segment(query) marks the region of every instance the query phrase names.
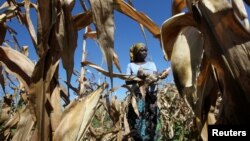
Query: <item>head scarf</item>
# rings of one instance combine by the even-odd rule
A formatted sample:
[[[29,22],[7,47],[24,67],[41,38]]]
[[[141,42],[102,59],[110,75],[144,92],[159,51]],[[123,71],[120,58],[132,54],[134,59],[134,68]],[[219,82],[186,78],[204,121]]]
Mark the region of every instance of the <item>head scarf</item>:
[[[139,51],[141,48],[146,47],[144,43],[137,43],[133,45],[132,45],[130,49],[130,62],[134,62],[135,56]]]

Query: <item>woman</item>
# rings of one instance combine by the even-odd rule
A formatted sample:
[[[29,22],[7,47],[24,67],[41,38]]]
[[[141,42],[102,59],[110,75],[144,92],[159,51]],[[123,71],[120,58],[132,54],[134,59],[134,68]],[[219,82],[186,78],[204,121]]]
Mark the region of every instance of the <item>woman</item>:
[[[128,112],[128,120],[131,129],[136,131],[136,135],[133,135],[133,139],[137,141],[139,140],[146,141],[152,141],[154,140],[155,132],[157,121],[157,113],[156,98],[157,100],[156,94],[157,88],[155,84],[151,84],[145,91],[146,91],[146,96],[143,96],[139,89],[137,82],[126,81],[126,84],[130,84],[134,86],[138,110],[139,112],[139,117],[135,114],[134,110],[131,104],[130,104]],[[147,53],[147,49],[144,43],[138,43],[133,45],[130,49],[130,62],[127,67],[127,75],[133,75],[137,76],[142,79],[144,79],[151,74],[155,74],[157,73],[157,69],[155,63],[150,61],[146,61]]]

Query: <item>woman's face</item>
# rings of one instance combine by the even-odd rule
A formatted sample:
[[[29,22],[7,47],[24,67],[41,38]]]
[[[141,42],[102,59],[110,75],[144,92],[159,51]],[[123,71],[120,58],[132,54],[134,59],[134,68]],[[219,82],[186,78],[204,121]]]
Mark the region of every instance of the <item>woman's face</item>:
[[[136,55],[135,61],[140,62],[144,62],[146,57],[147,57],[147,48],[146,47],[142,47],[138,52]]]

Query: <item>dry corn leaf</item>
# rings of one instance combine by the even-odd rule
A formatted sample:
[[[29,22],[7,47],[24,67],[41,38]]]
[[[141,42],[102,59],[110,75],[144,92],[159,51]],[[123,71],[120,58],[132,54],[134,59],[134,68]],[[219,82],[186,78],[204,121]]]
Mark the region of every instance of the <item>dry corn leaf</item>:
[[[5,81],[3,71],[3,67],[1,63],[0,64],[0,83],[3,90],[4,94],[6,93],[5,88]]]
[[[51,95],[51,105],[53,109],[51,112],[50,116],[51,120],[51,127],[52,133],[54,133],[60,122],[62,117],[61,118],[62,114],[62,109],[61,105],[60,90],[59,85],[56,85],[56,86],[53,91]]]
[[[14,135],[12,139],[14,141],[23,141],[30,140],[31,136],[31,130],[32,130],[36,120],[34,113],[33,114],[30,108],[29,107],[31,106],[25,106],[23,110],[22,108],[20,111],[20,119],[17,125],[17,127]]]
[[[5,124],[1,130],[1,132],[4,132],[1,134],[1,138],[4,138],[5,140],[6,141],[11,139],[12,138],[11,133],[11,128],[15,127],[15,126],[18,122],[20,118],[19,113],[15,113],[12,117],[8,118],[9,120]]]
[[[10,114],[11,110],[11,106],[12,102],[11,103],[12,99],[12,96],[8,94],[7,94],[3,97],[4,101],[3,99],[3,105],[2,103],[1,107],[0,122],[1,124],[8,120],[9,119],[11,115]]]
[[[126,134],[125,130],[127,129],[124,129],[126,124],[125,122],[126,122],[124,118],[124,116],[126,116],[125,107],[123,102],[119,102],[119,111],[120,113],[119,118],[119,122],[116,124],[120,124],[118,126],[120,129],[117,134],[117,141],[121,141],[125,139],[124,137]],[[128,141],[130,141],[129,139]]]
[[[134,110],[134,111],[139,118],[140,116],[137,104],[136,100],[136,96],[135,98],[134,93],[131,97],[131,103]]]
[[[0,14],[0,23],[1,23],[7,20],[8,19],[10,19],[16,16],[15,11],[17,10],[18,6],[11,1],[7,2],[4,2],[0,7],[1,11],[2,9],[6,9]]]
[[[243,2],[243,0],[232,0],[231,3],[232,1],[232,6],[234,11],[239,18],[242,19],[248,18],[248,16],[245,6]]]
[[[85,2],[82,0],[80,0],[81,7],[82,7],[84,11],[87,11],[88,9]]]
[[[51,138],[50,129],[51,126],[50,117],[49,117],[53,107],[52,106],[50,97],[55,87],[54,88],[54,83],[52,83],[52,79],[55,75],[56,71],[58,71],[59,57],[58,53],[56,50],[56,46],[55,46],[51,49],[47,50],[40,59],[36,65],[32,76],[32,83],[30,87],[30,97],[31,103],[34,108],[36,115],[37,121],[36,128],[38,132],[38,140],[48,140]]]
[[[28,46],[22,46],[21,51],[21,53],[25,55],[27,58],[29,55],[29,53]]]
[[[120,114],[119,109],[116,108],[119,108],[115,106],[118,106],[116,104],[117,100],[116,96],[112,96],[111,101],[111,102],[110,104],[109,97],[107,97],[107,99],[108,103],[107,101],[108,112],[112,121],[115,123],[117,123],[119,120],[119,112]]]
[[[204,111],[204,109],[209,109],[209,106],[215,102],[217,95],[220,90],[218,84],[218,80],[215,79],[215,75],[213,74],[217,73],[212,71],[214,71],[208,61],[206,56],[204,56],[202,60],[202,61],[200,69],[200,73],[197,79],[197,90],[198,100],[196,104],[196,109],[195,107],[194,111],[197,117],[195,118],[198,120],[197,125],[198,130],[201,132],[207,117],[208,111]],[[211,104],[206,104],[206,102],[210,103]]]
[[[164,22],[161,28],[161,46],[166,59],[169,60],[171,59],[172,49],[173,51],[173,46],[175,42],[177,36],[182,28],[186,26],[192,26],[196,27],[196,24],[191,14],[187,14],[181,13],[174,16],[173,16]]]
[[[24,103],[28,103],[28,95],[24,88],[20,88],[21,92],[20,93],[20,101],[21,99]]]
[[[41,26],[38,35],[43,36],[42,41],[38,40],[40,49],[45,49],[41,52],[39,52],[40,58],[38,62],[35,67],[34,71],[32,75],[32,82],[29,93],[30,98],[31,106],[35,112],[36,117],[37,121],[35,130],[32,138],[36,138],[36,140],[44,141],[49,140],[52,138],[51,130],[54,131],[58,124],[60,117],[60,113],[61,109],[59,99],[59,88],[57,87],[57,83],[56,78],[58,78],[58,66],[60,57],[61,57],[59,44],[60,40],[56,36],[57,31],[59,22],[55,23],[55,19],[52,19],[48,21],[51,25],[49,25],[46,23],[38,23],[38,28]],[[49,10],[51,15],[47,15],[49,13],[44,13],[43,17],[39,18],[47,18],[51,16],[51,18],[55,18],[55,12],[53,6],[57,6],[55,4],[52,0],[48,5],[42,5],[45,7],[49,6],[53,10]],[[46,28],[46,34],[43,28]],[[54,29],[50,27],[54,25]],[[45,38],[50,37],[49,40]],[[39,24],[44,24],[44,26]],[[39,7],[39,2],[38,5]]]
[[[65,105],[68,105],[70,103],[69,94],[64,86],[60,86],[60,95],[63,100],[65,103]]]
[[[124,114],[123,119],[124,117],[123,121],[124,125],[124,131],[125,129],[124,134],[124,135],[128,135],[130,132],[129,123],[128,122],[127,115],[124,111]],[[131,141],[131,138],[129,138],[128,141]]]
[[[110,99],[107,93],[100,101],[100,102],[105,109],[109,115],[111,120],[112,120],[112,122],[116,123],[117,122],[119,117],[118,116],[119,113],[114,109],[113,108],[110,102]]]
[[[201,137],[203,141],[208,141],[208,125],[206,121],[201,131]]]
[[[36,116],[37,121],[36,125],[37,135],[37,140],[42,141],[42,140],[47,141],[49,140],[50,136],[50,126],[49,111],[51,111],[51,106],[49,102],[48,103],[48,99],[46,96],[45,88],[44,84],[43,79],[39,79],[41,80],[37,81],[33,84],[31,84],[31,87],[29,93],[30,93],[29,98],[31,101],[31,103],[34,108],[34,109]],[[42,75],[42,72],[41,73]]]
[[[104,0],[106,1],[100,0],[94,0],[96,1],[91,0],[90,3],[92,12],[93,20],[94,25],[95,23],[97,34],[97,41],[102,51],[107,64],[109,75],[109,76],[111,80],[111,87],[113,87],[113,76],[111,75],[113,72],[113,58],[115,57],[114,54],[114,13],[113,0]],[[118,61],[115,62],[118,63]]]
[[[1,23],[5,22],[6,18],[6,14],[0,14],[0,23],[3,24]]]
[[[171,65],[173,72],[174,76],[174,80],[179,91],[181,95],[182,96],[186,99],[192,108],[197,99],[196,90],[196,80],[199,73],[199,69],[201,62],[203,51],[203,38],[201,33],[195,28],[190,26],[186,26],[181,29],[174,43],[171,58]]]
[[[6,66],[8,73],[12,74],[20,80],[24,85],[27,91],[29,88],[30,83],[31,85],[31,77],[34,69],[34,65],[32,61],[24,55],[17,51],[11,48],[4,47],[0,47],[0,61]]]
[[[113,51],[113,61],[115,65],[119,71],[121,73],[122,73],[119,61],[118,55],[116,54],[114,50]]]
[[[123,139],[124,131],[120,130],[116,135],[116,141],[122,141]]]
[[[115,96],[113,95],[111,99],[111,104],[112,108],[116,110],[118,112],[120,112],[120,107],[121,103],[117,100],[117,96]]]
[[[78,33],[77,35],[77,30],[74,23],[73,18],[71,14],[72,6],[73,1],[68,1],[66,2],[62,2],[62,8],[60,16],[58,31],[57,35],[59,45],[62,51],[62,62],[63,66],[66,71],[67,77],[67,83],[70,84],[71,77],[73,72],[74,64],[74,56],[75,50],[77,46],[77,39]]]
[[[62,119],[58,127],[57,128],[53,137],[53,141],[67,141],[72,140],[79,141],[83,139],[83,137],[87,130],[93,116],[95,112],[95,109],[100,98],[100,95],[104,90],[107,86],[107,84],[104,84],[101,86],[96,90],[87,96],[82,100],[77,100],[72,102],[65,110],[63,114]]]
[[[42,57],[44,53],[48,48],[47,44],[49,40],[50,32],[52,27],[55,23],[56,17],[56,8],[58,3],[57,0],[46,1],[46,2],[43,0],[38,0],[37,3],[38,8],[37,13],[37,19],[38,17],[37,24],[37,41],[36,52],[40,58],[41,57]]]
[[[96,39],[97,38],[97,34],[96,31],[92,31],[90,32],[86,32],[88,33],[84,34],[84,38]]]
[[[77,94],[78,95],[80,95],[78,88],[77,88],[73,86],[72,86],[71,82],[69,85],[67,81],[64,81],[68,87],[68,91],[70,89],[74,91],[73,92]],[[68,93],[69,93],[70,92],[68,92]]]
[[[29,32],[34,45],[35,47],[37,44],[37,39],[35,29],[31,20],[30,13],[30,7],[31,3],[30,0],[26,0],[24,1],[25,13],[25,19],[26,19],[24,23],[25,23],[26,27],[27,27]]]
[[[143,13],[136,11],[136,9],[135,9],[127,3],[125,1],[121,0],[115,0],[114,2],[114,6],[116,10],[124,14],[141,24],[147,28],[153,35],[155,37],[159,38],[160,34],[160,29],[148,16]]]
[[[131,87],[127,85],[123,85],[124,88],[128,89],[131,95],[130,94],[128,98],[126,98],[124,107],[128,106],[128,103],[131,103],[134,110],[134,111],[139,118],[139,113],[137,105],[136,98],[134,90],[134,87],[131,88]]]
[[[100,141],[111,141],[115,139],[116,135],[117,134],[112,133],[108,133],[108,134],[103,135]]]
[[[9,7],[9,3],[10,2],[6,1],[0,6],[0,10],[2,10]]]
[[[232,9],[230,5],[227,0],[216,1],[212,0],[213,1],[206,1],[198,3],[194,9],[194,10],[199,11],[198,16],[202,15],[202,17],[196,19],[199,24],[200,29],[204,35],[205,39],[204,49],[209,61],[213,64],[218,73],[218,78],[223,84],[223,102],[224,100],[223,107],[224,113],[220,116],[228,119],[227,121],[231,123],[249,123],[250,113],[241,109],[241,107],[249,106],[250,98],[250,91],[249,87],[250,81],[249,76],[250,70],[249,66],[250,66],[249,56],[250,48],[250,35],[239,22],[235,17]],[[238,103],[237,106],[228,106],[231,105],[235,105],[232,103]],[[236,99],[235,93],[239,93],[238,94]],[[237,111],[237,115],[233,114]]]
[[[10,119],[5,123],[3,127],[3,131],[6,130],[8,130],[14,127],[20,120],[20,114],[21,113],[17,112],[15,113],[10,117],[9,115],[8,119]]]
[[[130,80],[141,81],[141,79],[135,76],[121,74],[113,73],[112,74],[111,73],[112,77],[117,77],[124,80]],[[104,75],[106,76],[110,76],[109,72],[105,71],[103,68],[99,67],[99,66],[87,61],[82,62],[83,65],[86,65],[95,69],[100,72]]]
[[[245,28],[249,31],[249,23],[248,16],[245,6],[243,2],[243,0],[233,0],[231,1],[232,5],[234,11],[241,21],[243,21],[244,24],[243,24]]]
[[[181,13],[182,11],[186,6],[186,1],[188,0],[174,0],[172,4],[172,15],[175,15]]]
[[[142,95],[142,99],[145,100],[146,94],[146,87],[145,83],[143,83],[139,85],[139,90]]]
[[[209,111],[208,113],[207,122],[209,125],[212,125],[216,123],[216,119],[215,116],[214,111]],[[214,106],[211,106],[210,109],[211,110],[211,108]]]
[[[1,22],[0,23],[0,45],[2,45],[3,41],[4,43],[6,32],[7,30],[4,22]],[[1,18],[0,20],[1,21]]]
[[[77,29],[77,30],[81,30],[81,29],[86,27],[92,23],[93,22],[92,13],[89,9],[88,11],[87,11],[83,13],[78,14],[74,16],[73,17],[74,23]]]
[[[38,7],[36,3],[34,3],[31,1],[29,6],[31,7],[29,8],[35,8],[33,9],[37,11],[38,9]],[[23,6],[24,8],[25,2],[23,1],[19,3],[17,3],[19,7],[22,7]]]
[[[90,26],[87,26],[87,27],[86,31],[84,35],[84,39],[90,38],[91,39],[96,39],[97,38],[97,34],[96,31],[93,31]]]

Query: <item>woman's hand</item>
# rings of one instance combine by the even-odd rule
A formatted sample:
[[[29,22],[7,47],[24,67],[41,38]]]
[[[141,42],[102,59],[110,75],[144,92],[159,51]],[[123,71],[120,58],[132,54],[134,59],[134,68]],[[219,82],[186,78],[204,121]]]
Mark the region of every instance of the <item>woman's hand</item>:
[[[141,78],[142,79],[146,78],[147,75],[146,74],[143,70],[143,68],[139,68],[138,72],[137,73],[137,77]]]

